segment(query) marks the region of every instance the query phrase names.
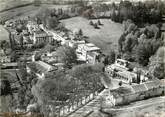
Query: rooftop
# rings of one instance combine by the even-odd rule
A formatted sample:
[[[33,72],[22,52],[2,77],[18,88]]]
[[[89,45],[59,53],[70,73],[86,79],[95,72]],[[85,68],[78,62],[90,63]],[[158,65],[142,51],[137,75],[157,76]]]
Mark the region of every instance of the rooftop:
[[[151,82],[146,82],[145,85],[149,91],[150,88],[151,89],[159,87],[161,84],[161,82],[159,81],[149,81]]]
[[[119,87],[119,88],[111,90],[110,91],[110,92],[113,96],[117,98],[118,97],[122,97],[120,96],[126,95],[132,93],[132,89],[131,88],[123,87]]]
[[[147,89],[145,85],[146,84],[139,84],[137,85],[133,85],[132,88],[135,93],[147,91]]]
[[[53,66],[50,65],[42,61],[36,61],[35,63],[38,71],[41,73],[49,72],[49,71],[53,70]]]
[[[86,43],[84,44],[80,44],[78,45],[82,47],[87,51],[91,51],[100,50],[100,48],[91,43]]]
[[[45,31],[37,31],[36,33],[35,31],[35,36],[37,37],[41,37],[54,36],[52,34],[44,32]]]
[[[120,87],[116,89],[112,90],[110,90],[110,93],[116,98],[126,95],[133,93],[138,93],[146,91],[150,89],[157,88],[161,86],[165,87],[165,80],[157,80],[148,82],[142,84],[132,85],[131,88],[127,87]]]
[[[13,63],[3,63],[2,65],[7,67],[10,66],[17,66],[19,65],[15,62],[11,62]]]

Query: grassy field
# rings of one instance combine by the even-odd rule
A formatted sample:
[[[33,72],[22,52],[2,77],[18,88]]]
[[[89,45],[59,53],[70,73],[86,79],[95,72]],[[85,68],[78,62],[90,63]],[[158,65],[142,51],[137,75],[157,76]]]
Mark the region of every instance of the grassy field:
[[[67,28],[73,31],[75,30],[82,29],[84,35],[89,37],[89,39],[88,40],[96,45],[102,49],[102,51],[106,53],[110,51],[109,50],[113,49],[116,50],[117,48],[117,46],[118,40],[123,31],[123,29],[122,24],[112,22],[111,20],[107,19],[101,19],[101,23],[104,24],[100,26],[99,25],[100,29],[94,29],[94,27],[90,25],[89,24],[89,20],[86,19],[81,17],[75,17],[67,19],[60,21],[64,23]],[[93,22],[97,22],[97,20],[93,20]]]
[[[27,4],[32,3],[33,0],[0,0],[0,11],[2,11],[8,9],[13,8],[18,6]]]
[[[30,5],[26,6],[13,9],[2,12],[0,12],[0,19],[4,19],[7,20],[11,19],[15,19],[28,16],[34,16],[40,9],[47,8],[51,8],[49,9],[53,8],[57,8],[55,9],[61,8],[66,9],[70,6],[68,5],[58,5],[44,4],[40,5],[42,6],[38,6]]]

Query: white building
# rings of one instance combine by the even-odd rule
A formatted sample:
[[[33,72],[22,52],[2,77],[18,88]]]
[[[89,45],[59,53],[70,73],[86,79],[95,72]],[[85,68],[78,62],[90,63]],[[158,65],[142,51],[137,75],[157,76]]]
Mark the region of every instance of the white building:
[[[84,44],[78,44],[77,50],[76,51],[78,55],[78,58],[81,60],[89,62],[87,61],[92,58],[90,58],[91,56],[90,57],[91,54],[91,53],[97,55],[99,54],[100,50],[100,48],[99,48],[93,44],[91,43],[86,43]],[[90,53],[90,56],[89,54]]]

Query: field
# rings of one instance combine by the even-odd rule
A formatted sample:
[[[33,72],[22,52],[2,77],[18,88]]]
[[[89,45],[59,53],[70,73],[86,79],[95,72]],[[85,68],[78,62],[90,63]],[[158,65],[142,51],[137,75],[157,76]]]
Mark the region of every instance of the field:
[[[103,25],[99,26],[101,28],[99,29],[95,29],[93,26],[89,25],[89,20],[86,19],[81,17],[74,17],[72,18],[67,19],[60,21],[63,22],[65,24],[66,28],[67,28],[73,31],[75,30],[82,29],[84,35],[89,37],[89,39],[88,40],[96,45],[101,48],[103,52],[107,53],[111,49],[117,50],[117,46],[118,40],[123,31],[123,29],[122,24],[112,22],[110,19],[102,19],[100,20]],[[93,20],[94,23],[98,21],[97,20]]]
[[[16,8],[9,10],[1,12],[0,13],[0,19],[8,20],[11,19],[15,19],[28,16],[34,16],[40,9],[47,8],[51,8],[49,9],[53,8],[57,8],[55,9],[61,8],[65,9],[69,7],[69,5],[58,5],[44,4],[40,5],[42,6],[38,6],[30,5],[22,7]]]
[[[22,5],[28,4],[32,2],[32,0],[0,0],[0,11],[1,11],[12,8]]]

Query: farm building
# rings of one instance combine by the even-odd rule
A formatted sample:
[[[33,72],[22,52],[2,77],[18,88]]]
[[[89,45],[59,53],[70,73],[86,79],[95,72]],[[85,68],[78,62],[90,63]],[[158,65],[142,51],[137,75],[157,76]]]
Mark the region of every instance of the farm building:
[[[114,106],[119,105],[127,104],[131,102],[145,99],[152,97],[164,95],[165,93],[165,82],[161,80],[155,80],[157,81],[152,81],[141,84],[134,85],[128,88],[126,87],[120,87],[116,89],[112,90],[110,90],[109,97],[108,99],[112,102]]]

